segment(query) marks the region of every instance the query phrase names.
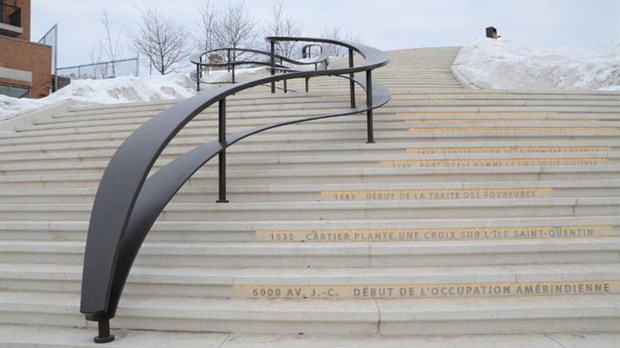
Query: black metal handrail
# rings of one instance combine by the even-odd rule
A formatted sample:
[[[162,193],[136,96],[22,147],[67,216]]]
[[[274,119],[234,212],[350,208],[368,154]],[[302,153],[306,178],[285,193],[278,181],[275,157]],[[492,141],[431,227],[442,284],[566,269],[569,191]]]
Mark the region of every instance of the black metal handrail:
[[[6,24],[13,25],[11,26],[21,27],[21,8],[16,6],[11,5],[1,2],[0,5],[0,22]]]
[[[191,56],[190,60],[196,67],[196,89],[200,91],[202,72],[203,68],[211,68],[224,67],[231,73],[232,83],[236,83],[235,74],[235,67],[242,65],[255,65],[272,66],[271,58],[274,57],[276,62],[275,67],[278,71],[287,72],[299,70],[283,63],[287,63],[296,66],[313,65],[316,71],[321,63],[326,69],[329,56],[327,47],[322,44],[311,44],[302,47],[302,53],[305,57],[308,51],[308,47],[320,46],[320,53],[316,58],[300,61],[263,50],[239,48],[219,48],[205,51]],[[234,58],[248,53],[253,56],[241,60]],[[212,60],[211,57],[218,57],[222,60]],[[308,87],[306,83],[306,92]],[[263,60],[259,59],[263,56]]]
[[[266,77],[207,91],[173,106],[150,119],[130,135],[114,154],[103,175],[93,205],[85,251],[82,285],[81,310],[89,320],[98,322],[99,334],[94,341],[99,343],[108,342],[115,338],[110,333],[109,320],[115,316],[121,295],[133,262],[143,242],[155,221],[167,204],[189,178],[208,161],[217,155],[219,160],[219,202],[226,202],[226,148],[251,135],[285,125],[358,113],[366,111],[368,142],[374,143],[372,111],[388,102],[391,96],[388,90],[372,82],[372,70],[388,64],[388,56],[383,52],[368,46],[325,39],[280,37],[269,37],[272,47],[279,41],[298,41],[337,44],[348,48],[351,54],[355,51],[365,59],[364,63],[355,67],[351,56],[349,68],[293,72],[275,75],[275,54],[271,58],[272,75]],[[249,129],[232,135],[226,135],[226,97],[255,86],[272,83],[272,93],[276,81],[284,81],[297,78],[307,78],[317,76],[344,76],[367,91],[366,105],[355,107],[353,93],[351,108],[340,113],[286,121]],[[172,161],[147,178],[152,167],[166,146],[185,125],[202,111],[217,102],[219,112],[218,139],[197,147]],[[353,77],[356,72],[366,72],[366,81]]]

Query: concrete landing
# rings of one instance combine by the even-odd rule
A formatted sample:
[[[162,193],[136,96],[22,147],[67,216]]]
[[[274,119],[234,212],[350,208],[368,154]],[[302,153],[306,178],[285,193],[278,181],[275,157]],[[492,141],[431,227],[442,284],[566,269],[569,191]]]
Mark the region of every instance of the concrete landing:
[[[620,344],[620,333],[600,334],[556,334],[524,335],[474,335],[452,336],[402,336],[398,337],[364,336],[332,337],[305,335],[242,335],[219,333],[150,332],[146,331],[118,330],[114,333],[118,339],[103,346],[107,348],[126,348],[135,347],[164,348],[176,347],[191,348],[290,348],[357,348],[361,347],[372,348],[400,348],[409,347],[442,348],[467,347],[492,348],[582,348],[586,347],[607,348],[617,348]],[[40,348],[63,347],[69,348],[92,347],[92,330],[63,328],[37,327],[28,327],[9,325],[0,326],[1,348]]]

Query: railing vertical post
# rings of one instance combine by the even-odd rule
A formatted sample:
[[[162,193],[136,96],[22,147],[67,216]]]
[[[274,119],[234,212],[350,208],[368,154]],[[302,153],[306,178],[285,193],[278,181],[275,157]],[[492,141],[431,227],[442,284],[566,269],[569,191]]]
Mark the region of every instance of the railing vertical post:
[[[226,198],[226,150],[224,149],[218,154],[219,166],[218,180],[219,192],[218,203],[227,203],[228,201]],[[218,140],[221,146],[226,146],[226,99],[219,100],[218,109]]]
[[[352,71],[350,74],[350,83],[349,81],[350,87],[350,100],[351,108],[355,108],[356,106],[355,93],[355,84],[353,80],[354,78],[354,74]],[[349,66],[351,69],[354,65],[354,62],[353,49],[349,48],[348,52],[349,54]]]
[[[236,83],[235,78],[235,65],[232,65],[232,83],[234,84]]]
[[[230,49],[227,49],[227,72],[230,72],[230,66],[231,58]]]
[[[201,73],[201,64],[197,64],[197,72],[196,70],[197,76],[197,82],[196,80],[197,86],[197,91],[200,91],[200,87]],[[200,58],[200,63],[202,63],[202,55]]]
[[[94,340],[95,343],[107,343],[115,340],[115,336],[110,334],[110,328],[109,319],[105,319],[103,320],[98,321],[98,336],[95,337]]]
[[[372,88],[372,70],[366,70],[366,93],[367,115],[367,135],[368,139],[367,143],[374,143],[373,115],[373,111],[372,108],[373,104],[372,99],[373,99]]]
[[[271,76],[275,75],[275,42],[274,40],[270,40],[270,52],[271,58],[270,56],[271,70]],[[271,93],[274,94],[275,92],[275,81],[271,81]]]

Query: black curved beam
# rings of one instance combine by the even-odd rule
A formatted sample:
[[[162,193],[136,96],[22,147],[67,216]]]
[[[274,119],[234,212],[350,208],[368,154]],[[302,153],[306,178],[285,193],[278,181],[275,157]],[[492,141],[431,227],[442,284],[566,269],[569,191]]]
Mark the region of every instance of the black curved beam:
[[[190,177],[206,163],[227,148],[243,139],[255,134],[272,129],[288,125],[310,121],[349,115],[367,111],[365,106],[339,113],[281,122],[245,130],[227,137],[223,145],[217,139],[197,147],[167,164],[150,177],[143,186],[135,206],[119,251],[118,264],[114,278],[110,302],[110,307],[116,310],[123,289],[134,261],[143,242],[154,223],[167,204]],[[373,108],[381,107],[390,100],[390,93],[382,86],[374,84]]]
[[[276,37],[267,40],[317,42],[339,44],[354,50],[365,58],[365,63],[356,67],[326,70],[295,72],[267,77],[206,92],[177,104],[162,112],[146,122],[130,135],[114,154],[103,175],[96,195],[90,221],[85,253],[80,311],[90,320],[99,322],[100,342],[109,341],[109,319],[114,317],[121,293],[134,258],[155,220],[168,202],[193,173],[211,158],[239,140],[256,133],[288,124],[323,118],[333,117],[370,110],[386,103],[390,97],[389,92],[378,85],[369,85],[365,88],[374,88],[373,99],[364,107],[351,109],[344,113],[284,122],[248,130],[227,137],[225,142],[213,142],[200,146],[166,165],[146,180],[155,162],[165,147],[184,126],[203,110],[233,94],[246,89],[267,83],[295,78],[332,75],[344,75],[356,72],[367,71],[386,65],[389,59],[385,53],[367,46],[322,39]]]
[[[310,65],[315,65],[315,71],[318,64],[324,63],[327,69],[327,62],[329,58],[328,51],[326,44],[318,43],[308,45],[304,46],[304,49],[309,46],[317,46],[321,48],[321,54],[312,60],[300,61],[270,52],[255,49],[235,48],[219,48],[210,50],[190,56],[190,62],[196,65],[196,76],[197,90],[200,91],[201,77],[201,72],[200,67],[225,67],[232,70],[232,83],[235,83],[235,67],[242,65],[259,65],[268,66],[280,72],[286,72],[297,71],[300,69],[292,69],[290,66],[284,65],[285,62],[291,64],[299,66]],[[265,56],[266,60],[245,59],[243,60],[231,60],[230,53],[231,51],[243,53],[250,53]],[[220,63],[204,62],[202,57],[211,54],[221,52],[226,52],[227,60]],[[281,63],[276,63],[278,61]]]
[[[202,66],[217,67],[225,67],[231,65],[254,64],[270,64],[269,61],[264,62],[251,60],[245,61],[238,60],[219,63],[212,63],[204,62],[200,57],[217,52],[238,51],[244,53],[251,53],[265,56],[266,58],[271,59],[271,52],[256,49],[234,48],[219,48],[210,50],[191,56],[190,59],[191,63]],[[299,61],[283,56],[275,54],[275,58],[280,61],[296,65],[310,65],[324,62],[329,58],[328,51],[324,45],[319,45],[321,48],[321,54],[313,60],[307,61]],[[314,44],[309,46],[315,46]]]

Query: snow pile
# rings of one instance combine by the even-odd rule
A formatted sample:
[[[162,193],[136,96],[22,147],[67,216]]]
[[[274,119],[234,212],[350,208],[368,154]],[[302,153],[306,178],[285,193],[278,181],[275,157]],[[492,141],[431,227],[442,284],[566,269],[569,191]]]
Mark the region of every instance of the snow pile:
[[[214,68],[209,71],[202,74],[201,81],[206,85],[201,85],[201,89],[205,89],[212,88],[214,84],[230,83],[232,80],[232,73],[224,69],[215,70]],[[237,82],[241,80],[254,79],[254,78],[265,77],[259,75],[268,75],[268,71],[267,68],[260,66],[262,67],[240,68],[236,67],[235,72],[235,78]]]
[[[0,95],[0,121],[9,119],[25,113],[31,111],[70,100],[82,105],[97,104],[114,104],[145,101],[151,101],[190,98],[196,94],[196,83],[186,74],[171,74],[166,76],[128,77],[121,77],[103,80],[72,80],[71,84],[42,99],[18,99]],[[200,87],[206,89],[217,87],[217,82],[223,83],[231,81],[231,73],[224,70],[219,70],[203,75],[202,81],[206,83]],[[236,78],[252,78],[260,74],[266,75],[265,67],[256,68],[236,69]]]
[[[195,84],[187,74],[174,74],[174,75],[140,77],[121,77],[103,80],[73,80],[70,85],[42,99],[18,99],[0,95],[0,120],[5,120],[23,113],[69,100],[75,101],[79,104],[113,104],[144,101],[166,100],[184,98],[188,98],[196,94]]]
[[[620,91],[620,46],[610,46],[606,47],[598,46],[586,48],[552,47],[548,48],[528,46],[506,40],[478,39],[468,44],[462,48],[454,63],[453,67],[458,73],[475,86],[487,89],[538,90],[595,90]]]

